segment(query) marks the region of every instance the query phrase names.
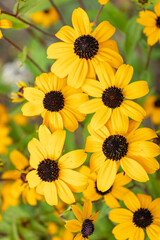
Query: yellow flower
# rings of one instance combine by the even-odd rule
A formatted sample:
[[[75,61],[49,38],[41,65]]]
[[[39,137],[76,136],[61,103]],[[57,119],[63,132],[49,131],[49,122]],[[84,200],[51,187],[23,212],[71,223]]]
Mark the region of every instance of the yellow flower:
[[[146,110],[146,114],[147,116],[145,117],[151,116],[151,119],[154,124],[159,124],[160,122],[160,99],[155,96],[149,96],[146,100],[145,104],[144,105],[144,109]]]
[[[2,29],[5,29],[12,28],[12,22],[9,20],[5,19],[1,19],[1,8],[0,10],[0,30],[2,27]],[[0,31],[0,40],[3,36],[3,35],[1,31],[1,30]]]
[[[22,81],[18,81],[20,82],[16,84],[19,88],[18,92],[16,93],[10,93],[14,96],[12,98],[11,96],[12,102],[20,102],[24,101],[24,95],[23,97],[24,92],[24,88],[28,87],[26,86],[28,85],[24,82]]]
[[[28,122],[28,118],[24,116],[20,113],[21,114],[17,114],[13,116],[13,121],[18,125],[23,126],[27,124]]]
[[[147,10],[141,11],[140,10],[139,17],[137,20],[137,22],[145,27],[143,31],[143,32],[147,37],[147,43],[152,46],[157,42],[159,41],[160,42],[160,8],[160,1],[154,6],[154,10],[155,12]]]
[[[77,109],[80,105],[88,99],[88,95],[81,92],[81,90],[75,89],[66,85],[66,79],[60,79],[52,73],[44,73],[37,77],[35,82],[38,88],[29,87],[24,89],[24,96],[29,102],[25,104],[22,108],[23,115],[28,116],[33,116],[41,114],[43,119],[43,123],[48,127],[49,126],[52,132],[57,129],[61,129],[65,128],[72,132],[78,128],[78,121],[84,121],[85,115],[79,112]]]
[[[90,128],[89,131],[92,135],[87,138],[85,150],[88,152],[93,152],[93,153],[90,159],[90,167],[92,171],[98,172],[97,179],[97,186],[100,191],[104,192],[108,190],[112,185],[115,180],[116,174],[118,169],[120,165],[126,174],[131,178],[137,181],[141,182],[145,182],[149,179],[147,173],[154,173],[159,167],[159,163],[154,157],[160,154],[160,148],[154,143],[150,141],[146,141],[157,137],[156,133],[152,130],[148,128],[141,128],[137,129],[141,123],[131,120],[128,127],[123,134],[117,129],[108,122],[108,124],[100,129],[96,131]]]
[[[50,222],[49,221],[47,228],[48,233],[51,235],[53,235],[57,233],[58,229],[58,225],[56,223]]]
[[[103,192],[98,190],[97,183],[97,174],[94,172],[91,173],[90,169],[86,166],[82,166],[80,170],[81,173],[84,174],[89,177],[89,184],[86,190],[83,191],[83,194],[85,198],[90,200],[92,201],[96,201],[100,199],[102,197],[104,197],[104,200],[108,207],[113,208],[120,207],[118,200],[122,200],[129,190],[123,186],[129,183],[131,180],[124,172],[118,173],[116,176],[112,186],[106,191]]]
[[[146,6],[146,5],[151,3],[151,1],[147,0],[131,0],[137,3],[143,7]]]
[[[51,8],[43,11],[39,11],[31,15],[30,17],[34,23],[39,24],[40,24],[44,27],[48,27],[59,20],[59,16],[58,13],[54,7]]]
[[[3,184],[2,183],[1,194],[1,200],[2,198],[1,205],[1,210],[3,211],[8,210],[6,209],[10,206],[17,206],[19,203],[19,198],[18,198],[13,195],[12,194],[12,183],[8,182],[7,182]]]
[[[111,210],[109,214],[109,219],[114,222],[119,223],[118,225],[114,227],[113,231],[112,231],[116,239],[120,240],[129,239],[134,239],[143,240],[145,239],[145,235],[144,230],[147,234],[149,239],[152,240],[157,240],[160,232],[160,198],[158,198],[153,201],[151,196],[143,194],[137,194],[137,196],[131,192],[125,196],[125,197],[123,201],[128,209],[120,208]]]
[[[26,180],[26,175],[29,171],[30,170],[29,163],[28,159],[20,152],[16,150],[13,150],[10,154],[10,159],[13,164],[16,168],[16,170],[9,170],[2,174],[2,178],[5,180],[6,179],[11,179],[11,182],[13,179],[13,182],[10,183],[10,194],[11,198],[17,199],[17,203],[18,202],[18,198],[22,195],[22,199],[24,203],[28,203],[31,205],[35,205],[37,204],[37,200],[42,200],[42,196],[41,196],[35,192],[35,189],[30,189]]]
[[[72,205],[72,210],[74,214],[78,220],[75,219],[67,221],[66,222],[65,226],[67,230],[68,230],[71,232],[77,232],[82,231],[74,237],[74,240],[82,240],[89,239],[89,236],[93,234],[94,230],[94,223],[97,219],[99,212],[98,212],[91,216],[92,212],[92,205],[91,201],[87,200],[86,200],[83,207],[83,213],[81,210],[78,206],[74,205]]]
[[[111,0],[98,0],[98,2],[102,5],[108,4],[107,3]]]
[[[86,76],[93,77],[97,68],[97,65],[101,62],[107,62],[113,67],[118,68],[123,62],[122,58],[117,51],[117,47],[116,42],[112,40],[107,40],[115,33],[115,29],[108,21],[104,21],[98,25],[96,29],[92,33],[92,29],[87,13],[80,8],[73,10],[72,19],[72,23],[74,28],[67,26],[62,27],[60,31],[55,36],[64,42],[60,42],[54,43],[48,47],[47,52],[47,57],[50,59],[57,59],[55,63],[51,66],[51,71],[61,78],[68,76],[67,81],[68,85],[77,88],[81,87],[85,80]]]
[[[34,169],[27,174],[27,179],[31,188],[36,187],[36,191],[41,194],[43,194],[48,204],[53,205],[57,205],[58,201],[57,194],[61,200],[68,204],[72,204],[75,200],[74,196],[72,192],[81,192],[87,187],[88,181],[87,177],[71,169],[77,168],[83,164],[86,159],[87,155],[84,150],[76,150],[68,153],[62,156],[61,155],[63,149],[65,138],[66,133],[62,130],[58,130],[51,134],[45,125],[41,125],[39,129],[39,137],[40,141],[34,138],[29,142],[28,147],[30,154],[30,164]]]
[[[0,104],[0,125],[8,123],[9,119],[8,113],[5,106],[2,104]]]
[[[91,124],[92,128],[97,129],[103,126],[110,118],[114,125],[118,129],[124,130],[128,128],[129,121],[129,117],[135,120],[140,121],[144,118],[145,112],[143,108],[138,104],[130,100],[141,97],[147,94],[149,90],[148,85],[146,81],[137,81],[130,84],[129,83],[131,80],[133,74],[133,70],[132,66],[126,65],[124,64],[119,67],[115,74],[112,68],[106,63],[104,64],[100,64],[99,70],[97,75],[98,75],[100,82],[92,79],[87,79],[85,83],[82,87],[83,90],[91,96],[96,98],[88,101],[82,104],[79,108],[80,112],[87,114],[91,113],[96,112],[91,120]]]
[[[12,144],[12,140],[8,135],[10,131],[8,127],[4,125],[0,125],[0,154],[6,154],[7,152],[7,146],[11,145]]]

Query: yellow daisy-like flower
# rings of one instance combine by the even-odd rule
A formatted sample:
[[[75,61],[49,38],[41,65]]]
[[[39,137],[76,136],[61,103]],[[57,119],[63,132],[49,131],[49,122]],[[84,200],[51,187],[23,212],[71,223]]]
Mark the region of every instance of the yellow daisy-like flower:
[[[30,17],[34,23],[39,24],[40,24],[44,27],[48,27],[59,20],[59,15],[55,8],[53,6],[52,8],[44,10],[45,11],[39,11],[31,15]]]
[[[6,154],[7,152],[7,146],[11,145],[12,144],[12,140],[8,135],[10,131],[10,129],[6,126],[2,124],[1,126],[0,124],[0,154]]]
[[[30,154],[30,164],[34,169],[27,174],[27,179],[31,188],[36,187],[37,192],[44,195],[46,200],[48,204],[53,205],[58,205],[58,199],[57,194],[61,199],[61,200],[68,204],[72,204],[75,200],[74,196],[72,192],[82,192],[87,186],[88,182],[88,178],[84,175],[73,170],[72,169],[80,167],[86,159],[87,155],[84,150],[76,150],[68,153],[62,156],[61,155],[63,149],[65,138],[65,131],[61,130],[58,130],[51,134],[45,125],[41,125],[39,129],[39,140],[34,138],[29,142],[28,147]]]
[[[77,109],[80,105],[88,99],[88,95],[81,92],[81,90],[70,87],[66,85],[66,79],[60,79],[52,73],[44,73],[37,77],[35,81],[37,88],[28,87],[24,89],[24,96],[29,102],[22,107],[22,111],[24,116],[35,116],[41,114],[43,120],[43,124],[50,127],[52,132],[57,129],[62,129],[64,127],[73,133],[78,127],[78,121],[84,121],[85,115],[79,112]]]
[[[12,99],[12,102],[20,102],[24,101],[24,88],[28,87],[26,86],[28,85],[24,82],[22,81],[18,81],[20,82],[16,84],[19,88],[18,92],[16,93],[10,93],[14,96],[10,98]]]
[[[108,4],[107,3],[111,0],[98,0],[98,2],[102,5]]]
[[[67,81],[68,85],[77,88],[81,87],[85,80],[86,76],[92,76],[96,73],[97,65],[101,62],[107,62],[113,67],[118,68],[123,62],[122,58],[117,51],[117,46],[115,41],[108,39],[115,33],[115,29],[108,21],[104,21],[98,25],[96,29],[92,33],[92,29],[87,13],[80,8],[73,10],[72,19],[72,23],[74,28],[67,26],[62,27],[60,31],[55,36],[64,42],[60,42],[54,43],[48,47],[47,52],[47,57],[50,59],[57,59],[55,63],[51,66],[51,71],[61,78],[68,76]]]
[[[151,196],[143,194],[137,194],[137,196],[131,192],[125,196],[125,197],[123,201],[128,209],[120,208],[111,210],[109,214],[109,219],[114,222],[119,223],[112,231],[116,239],[121,240],[130,239],[130,240],[134,239],[143,240],[145,239],[145,234],[144,232],[145,230],[150,240],[155,240],[159,239],[160,227],[160,198],[158,198],[153,201]]]
[[[8,123],[9,119],[8,113],[6,107],[2,104],[0,104],[0,125],[2,125]]]
[[[122,200],[129,190],[123,186],[131,182],[131,178],[130,178],[123,172],[117,174],[115,178],[115,180],[112,186],[106,191],[100,191],[97,186],[97,175],[95,172],[91,172],[89,168],[86,166],[82,166],[80,170],[81,173],[86,175],[89,179],[89,184],[86,190],[83,191],[83,194],[85,198],[90,200],[92,201],[96,201],[100,199],[102,197],[104,197],[104,200],[108,207],[113,208],[120,207],[118,200]]]
[[[1,29],[5,29],[12,28],[12,22],[9,20],[5,19],[1,19],[1,8],[0,10],[0,29]],[[3,35],[1,31],[1,30],[0,31],[0,40],[3,36]]]
[[[1,194],[1,208],[2,212],[6,210],[8,210],[6,209],[10,206],[17,206],[19,203],[19,198],[15,197],[12,193],[12,183],[8,182],[7,182],[3,184],[2,183]]]
[[[90,166],[92,171],[98,171],[97,180],[97,186],[100,191],[105,192],[112,186],[116,176],[117,171],[120,165],[126,174],[131,178],[137,181],[145,182],[149,179],[147,173],[151,174],[155,172],[159,167],[159,163],[154,157],[160,154],[160,150],[159,146],[152,142],[147,140],[153,139],[157,136],[155,132],[148,128],[138,128],[141,123],[131,120],[128,127],[123,134],[110,123],[112,122],[108,122],[107,127],[105,126],[100,129],[96,131],[90,128],[89,131],[91,134],[91,136],[87,137],[86,146],[85,148],[87,152],[93,152],[90,159]]]
[[[133,70],[132,66],[126,65],[124,64],[119,67],[115,74],[113,70],[107,63],[104,64],[99,64],[100,66],[99,70],[97,75],[98,75],[100,82],[92,79],[87,79],[85,83],[82,87],[83,90],[91,96],[96,98],[88,101],[82,104],[79,108],[80,112],[87,114],[96,112],[93,117],[91,121],[91,125],[93,129],[98,129],[104,125],[110,118],[113,123],[117,129],[120,129],[125,131],[128,127],[129,121],[129,117],[135,120],[140,121],[144,118],[145,112],[143,108],[138,104],[130,100],[141,97],[147,94],[149,90],[148,85],[146,81],[137,81],[130,84],[129,83],[131,80],[133,74]]]
[[[26,178],[27,173],[30,171],[29,162],[27,158],[20,152],[17,150],[13,150],[10,154],[10,159],[13,164],[16,168],[16,170],[9,170],[2,174],[2,179],[9,179],[14,181],[10,183],[10,193],[12,197],[13,198],[18,200],[18,199],[22,194],[22,199],[24,203],[28,203],[31,205],[35,205],[37,204],[37,200],[42,200],[42,196],[39,194],[35,192],[35,189],[31,189],[28,185]]]
[[[146,5],[151,3],[151,1],[147,0],[131,0],[137,3],[143,7],[146,6]]]
[[[17,125],[22,126],[26,125],[28,122],[28,118],[24,116],[20,113],[15,115],[14,115],[12,119],[13,119],[13,120]]]
[[[155,96],[149,96],[146,100],[145,105],[144,103],[144,108],[146,112],[146,117],[152,116],[151,117],[151,119],[154,124],[159,124],[160,122],[160,99]]]
[[[74,236],[74,240],[85,240],[89,239],[89,236],[93,234],[94,230],[94,223],[97,219],[99,212],[98,212],[91,216],[92,212],[92,205],[91,201],[87,200],[84,203],[83,209],[83,213],[81,210],[78,206],[74,205],[72,205],[72,210],[74,214],[78,220],[75,219],[67,221],[66,222],[65,226],[67,230],[68,230],[71,232],[79,232],[80,230],[80,233],[77,233],[75,237]]]
[[[137,22],[145,27],[143,31],[143,32],[147,37],[147,43],[152,46],[157,42],[159,41],[160,44],[160,1],[154,6],[154,10],[155,12],[147,10],[141,11],[140,10],[139,17],[137,20]]]

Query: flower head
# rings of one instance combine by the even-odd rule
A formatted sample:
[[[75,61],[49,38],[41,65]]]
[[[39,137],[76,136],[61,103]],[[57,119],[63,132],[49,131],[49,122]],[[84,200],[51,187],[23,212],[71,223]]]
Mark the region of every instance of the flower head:
[[[29,142],[28,147],[30,154],[30,164],[33,170],[28,173],[27,178],[30,187],[32,188],[36,187],[36,191],[41,194],[43,194],[48,204],[53,205],[57,205],[58,201],[57,194],[61,199],[61,200],[68,204],[72,204],[75,200],[74,196],[72,192],[81,192],[87,187],[88,181],[87,177],[71,169],[77,168],[83,164],[86,159],[87,155],[84,150],[77,150],[73,151],[61,156],[64,144],[66,132],[62,130],[58,130],[51,134],[45,125],[41,125],[39,129],[39,140],[34,138]]]
[[[149,10],[140,11],[139,15],[139,19],[138,17],[137,22],[145,27],[143,31],[143,32],[147,37],[147,43],[152,46],[157,42],[159,41],[160,43],[160,34],[159,36],[160,28],[160,0],[154,7],[154,12]]]
[[[85,115],[79,112],[77,109],[80,105],[88,99],[88,95],[81,92],[81,90],[75,89],[66,85],[66,79],[60,79],[52,73],[44,73],[36,78],[36,88],[30,87],[24,89],[24,96],[29,102],[25,104],[22,108],[23,115],[28,116],[35,116],[40,114],[43,118],[43,124],[50,127],[51,131],[58,129],[63,129],[64,126],[70,131],[75,131],[78,127],[78,121],[84,121]]]
[[[83,213],[81,210],[78,206],[74,205],[72,205],[72,210],[74,214],[78,220],[75,220],[75,219],[67,221],[65,226],[67,230],[68,230],[71,232],[79,232],[80,230],[80,233],[77,233],[75,237],[73,238],[76,240],[82,240],[89,239],[89,236],[93,234],[94,230],[94,223],[96,220],[98,216],[99,212],[98,212],[91,216],[92,212],[92,205],[91,201],[87,200],[84,203],[83,209]]]
[[[91,136],[87,137],[86,146],[85,148],[87,152],[93,152],[90,160],[90,164],[91,170],[97,172],[97,185],[99,190],[103,192],[108,190],[112,185],[115,180],[116,174],[118,169],[120,165],[126,174],[131,178],[137,181],[145,182],[149,179],[147,173],[153,173],[159,168],[159,164],[155,157],[160,154],[160,148],[154,143],[148,140],[155,138],[157,136],[155,132],[148,128],[138,128],[141,123],[131,120],[127,129],[123,133],[109,122],[107,125],[96,131],[90,128],[89,129]]]
[[[59,20],[59,16],[58,13],[54,7],[52,7],[52,8],[44,10],[45,11],[39,11],[31,15],[30,17],[34,23],[39,24],[40,24],[44,27],[48,27]]]
[[[153,240],[154,239],[159,239],[160,227],[159,223],[160,221],[160,214],[159,216],[160,208],[160,198],[156,198],[153,202],[151,196],[144,194],[137,194],[137,197],[134,193],[130,192],[124,197],[124,200],[123,200],[125,204],[128,209],[120,208],[111,210],[109,214],[109,219],[114,222],[119,223],[112,231],[116,239],[137,239],[142,240],[146,237],[144,232],[146,229],[147,236],[148,234],[149,239]]]
[[[12,144],[12,140],[8,135],[10,131],[9,127],[8,127],[4,125],[0,125],[0,154],[6,154],[7,152],[7,146],[11,145]]]
[[[14,93],[10,93],[14,96],[10,98],[12,99],[12,102],[20,102],[24,101],[24,88],[28,87],[26,86],[28,85],[24,82],[22,81],[18,81],[20,82],[16,84],[19,88],[18,92]]]
[[[60,31],[56,35],[62,42],[54,43],[47,48],[47,54],[49,59],[57,59],[55,63],[51,66],[51,71],[61,78],[68,76],[67,81],[68,85],[77,88],[81,87],[85,80],[86,76],[92,77],[95,76],[97,65],[101,62],[107,62],[113,67],[118,68],[123,62],[122,58],[117,51],[117,46],[115,41],[108,39],[115,33],[115,28],[107,21],[101,22],[93,32],[91,26],[88,16],[86,12],[80,8],[73,10],[72,20],[73,28],[66,26],[62,27]]]
[[[80,170],[80,172],[88,176],[89,180],[89,184],[88,186],[83,192],[84,197],[92,201],[96,201],[103,197],[106,204],[111,208],[120,207],[118,200],[122,200],[129,190],[123,186],[131,182],[131,178],[130,178],[123,172],[117,174],[114,181],[112,186],[106,191],[101,191],[98,189],[97,182],[97,173],[95,172],[91,172],[89,168],[86,166],[82,166]]]
[[[146,112],[146,117],[151,116],[151,119],[154,124],[159,124],[160,122],[160,98],[158,98],[155,96],[149,96],[146,100],[145,105],[144,103],[144,108]]]
[[[1,19],[1,8],[0,10],[0,30],[2,27],[2,29],[5,29],[12,28],[12,22],[9,20],[5,19]],[[0,40],[3,36],[3,35],[1,31],[1,30],[0,31]]]
[[[87,79],[85,83],[81,88],[92,97],[96,98],[85,102],[79,108],[80,112],[87,114],[96,112],[95,113],[91,121],[91,128],[97,129],[101,127],[110,119],[114,124],[117,129],[123,129],[128,128],[129,119],[128,117],[141,122],[145,115],[144,109],[138,104],[130,100],[141,97],[147,94],[149,90],[148,85],[146,81],[137,81],[133,83],[129,84],[131,80],[133,74],[133,70],[132,66],[126,65],[124,64],[119,67],[115,74],[113,70],[107,63],[104,64],[100,64],[99,69],[97,74],[99,78],[100,82],[92,79]]]
[[[108,4],[107,3],[111,0],[98,0],[98,2],[102,5]]]

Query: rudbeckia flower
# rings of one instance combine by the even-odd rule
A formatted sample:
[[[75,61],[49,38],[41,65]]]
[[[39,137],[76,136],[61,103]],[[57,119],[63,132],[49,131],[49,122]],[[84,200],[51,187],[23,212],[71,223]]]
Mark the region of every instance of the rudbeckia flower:
[[[68,76],[67,81],[68,85],[77,88],[81,87],[85,80],[86,76],[94,76],[97,66],[101,62],[108,62],[112,67],[117,68],[124,62],[122,58],[117,51],[117,46],[114,40],[108,40],[115,33],[115,29],[108,21],[104,21],[98,25],[96,29],[92,33],[92,28],[88,16],[86,12],[80,8],[73,10],[72,21],[73,27],[67,26],[62,27],[60,31],[55,36],[64,42],[60,42],[54,43],[48,47],[47,52],[47,57],[50,59],[57,59],[55,63],[51,66],[51,71],[61,78]]]
[[[145,238],[145,231],[147,234],[149,239],[152,240],[157,240],[159,239],[160,229],[160,214],[159,216],[160,208],[160,198],[158,198],[153,201],[151,196],[144,194],[137,194],[137,197],[134,193],[130,192],[125,196],[124,200],[123,200],[127,208],[128,209],[122,208],[114,209],[109,212],[109,219],[114,222],[119,224],[118,225],[114,227],[113,231],[112,231],[116,239],[121,240],[129,239],[133,239],[144,240]]]
[[[29,102],[22,107],[22,111],[24,116],[32,116],[41,115],[43,119],[43,124],[50,127],[51,131],[58,129],[63,129],[64,126],[67,129],[72,132],[78,128],[78,121],[84,121],[85,115],[79,112],[77,109],[80,105],[88,99],[88,95],[81,92],[81,90],[75,89],[71,87],[67,86],[66,79],[60,79],[52,73],[44,73],[37,77],[35,83],[37,87],[28,87],[24,89],[24,96]]]
[[[58,13],[54,7],[52,7],[52,8],[44,10],[45,11],[39,11],[31,15],[30,17],[34,23],[39,24],[40,24],[44,27],[48,27],[59,20],[59,16]]]
[[[5,29],[12,28],[12,22],[9,20],[5,19],[1,19],[1,8],[0,10],[0,30],[2,27],[2,29]],[[3,35],[1,31],[1,30],[0,31],[0,40],[3,36]]]
[[[2,104],[0,104],[0,125],[3,125],[9,122],[9,118],[8,113],[6,107]]]
[[[35,189],[31,189],[28,185],[28,183],[26,180],[26,176],[27,174],[30,170],[29,162],[27,158],[20,152],[17,150],[13,150],[10,154],[10,159],[12,163],[16,168],[15,170],[9,170],[2,174],[2,179],[10,179],[11,181],[8,186],[8,189],[10,186],[10,197],[18,201],[19,198],[22,194],[22,199],[24,203],[27,203],[31,205],[35,205],[37,204],[37,200],[42,200],[42,196],[39,194],[35,192]]]
[[[14,96],[12,98],[11,96],[12,102],[20,102],[24,101],[24,94],[23,96],[24,92],[24,88],[28,87],[26,86],[28,85],[24,82],[22,81],[18,81],[20,82],[16,84],[19,88],[18,92],[14,93],[10,93]]]
[[[97,186],[97,175],[95,172],[91,172],[89,168],[86,166],[82,166],[80,170],[81,173],[86,175],[89,179],[89,184],[87,188],[83,192],[84,197],[92,201],[97,201],[103,197],[104,197],[104,200],[108,207],[113,208],[120,207],[118,200],[122,200],[129,190],[123,186],[131,182],[131,178],[130,178],[123,172],[117,174],[115,178],[115,180],[112,186],[106,191],[100,191]]]
[[[90,167],[92,171],[96,171],[98,173],[97,178],[97,186],[99,190],[103,192],[108,190],[113,184],[115,180],[117,171],[120,165],[126,174],[131,178],[137,181],[141,182],[145,182],[149,179],[147,173],[151,174],[155,172],[159,168],[159,164],[155,157],[160,154],[160,148],[154,143],[148,140],[155,138],[157,136],[155,132],[148,128],[138,128],[141,123],[131,120],[128,128],[123,134],[110,123],[112,122],[108,122],[107,127],[105,126],[100,129],[96,131],[90,128],[89,129],[91,136],[87,136],[86,146],[85,148],[87,152],[93,152],[90,159]]]
[[[159,41],[160,44],[160,33],[159,35],[160,29],[160,1],[154,6],[154,10],[155,12],[148,10],[140,11],[139,15],[139,19],[138,17],[137,22],[145,27],[143,31],[143,32],[147,37],[147,43],[152,46],[157,42]]]
[[[160,99],[155,96],[149,96],[146,100],[145,105],[144,103],[144,108],[146,112],[146,117],[151,116],[151,119],[154,124],[159,124],[160,122]]]
[[[28,147],[30,154],[30,164],[33,170],[28,173],[27,178],[30,187],[32,188],[36,187],[36,191],[44,196],[48,204],[53,205],[58,205],[58,199],[57,194],[61,199],[61,200],[68,204],[72,204],[75,200],[74,196],[72,192],[81,192],[87,187],[88,181],[87,177],[71,169],[80,167],[86,159],[87,155],[84,150],[78,150],[72,151],[62,156],[61,156],[64,145],[65,137],[65,131],[61,130],[58,130],[51,134],[45,125],[41,125],[39,129],[39,140],[34,138],[29,142]]]
[[[89,236],[93,234],[94,230],[94,223],[97,219],[99,212],[98,212],[91,216],[92,212],[92,205],[91,201],[87,200],[86,200],[83,207],[83,213],[81,210],[78,206],[74,205],[72,205],[72,210],[74,214],[78,220],[75,219],[67,221],[66,222],[65,226],[67,230],[68,230],[73,233],[81,231],[80,232],[79,234],[78,232],[74,238],[74,240],[85,240],[89,239]]]
[[[107,3],[111,0],[98,0],[98,2],[102,5],[108,4]]]
[[[0,124],[0,154],[6,154],[7,152],[7,146],[11,145],[12,144],[12,140],[8,135],[10,131],[9,127],[6,126],[2,124],[1,126]]]
[[[116,74],[109,65],[105,63],[106,64],[101,64],[98,73],[98,75],[100,82],[92,79],[87,79],[85,83],[82,87],[83,91],[85,91],[90,96],[95,98],[88,101],[82,104],[79,108],[80,112],[87,114],[96,112],[91,120],[91,124],[92,128],[97,129],[103,126],[110,118],[116,128],[123,130],[128,128],[129,119],[128,117],[141,122],[145,115],[144,109],[138,104],[130,100],[141,97],[147,94],[149,90],[148,85],[146,81],[137,81],[130,84],[129,83],[131,80],[133,74],[133,70],[132,66],[126,65],[124,64],[119,67]]]

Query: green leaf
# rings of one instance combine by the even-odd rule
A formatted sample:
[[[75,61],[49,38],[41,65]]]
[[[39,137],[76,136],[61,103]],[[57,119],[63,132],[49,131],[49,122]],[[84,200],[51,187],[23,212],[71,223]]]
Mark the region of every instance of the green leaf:
[[[18,54],[19,60],[20,58],[21,63],[20,67],[22,67],[26,59],[27,55],[27,49],[26,45],[23,49],[23,51]]]
[[[139,40],[141,36],[141,32],[143,27],[139,24],[136,22],[137,16],[135,16],[129,20],[127,24],[125,34],[126,32],[125,48],[125,52],[127,60],[127,62],[133,57],[133,53],[135,49],[136,45]]]
[[[146,184],[151,194],[151,197],[152,195],[155,199],[156,198],[160,196],[160,185],[157,179],[156,180],[156,176],[157,175],[153,174],[149,176],[150,180],[151,181],[147,181]]]
[[[11,21],[12,23],[12,28],[14,29],[18,29],[16,30],[20,29],[23,29],[28,27],[28,25],[19,20],[15,17],[5,14],[2,14],[1,17],[1,19],[6,19]]]
[[[19,240],[20,239],[18,235],[18,232],[15,218],[14,217],[13,215],[11,229],[10,240]]]

